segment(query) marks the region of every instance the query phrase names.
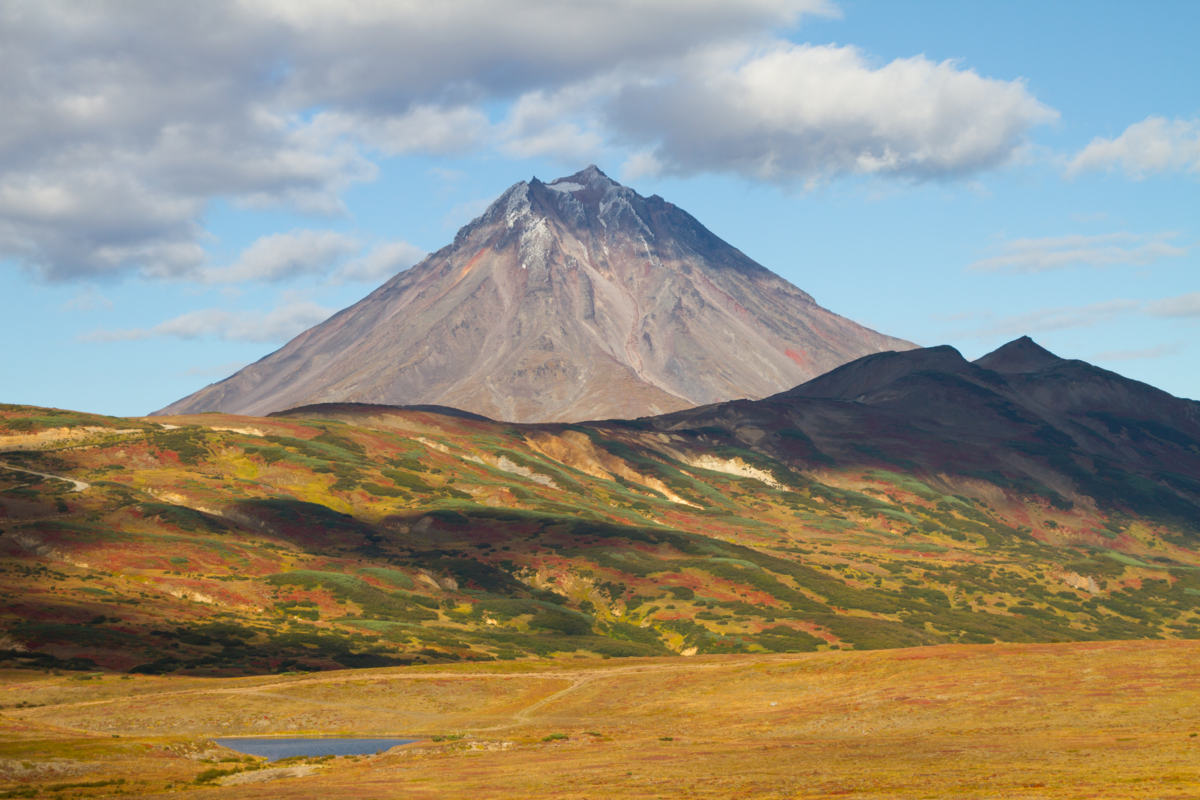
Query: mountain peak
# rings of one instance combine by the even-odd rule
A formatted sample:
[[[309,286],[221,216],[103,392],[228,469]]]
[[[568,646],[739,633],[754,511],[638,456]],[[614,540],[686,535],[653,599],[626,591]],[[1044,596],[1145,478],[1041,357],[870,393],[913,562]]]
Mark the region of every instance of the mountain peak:
[[[1064,360],[1037,344],[1028,336],[1023,336],[972,362],[980,367],[1004,374],[1011,374],[1039,372],[1064,361]]]
[[[572,175],[558,178],[543,185],[557,192],[576,194],[582,192],[598,198],[606,194],[609,190],[626,188],[611,179],[595,165],[591,164],[584,169]]]
[[[619,186],[619,184],[610,178],[594,164],[587,165],[587,167],[572,175],[558,178],[547,185],[559,185],[565,183],[574,183],[586,186],[598,181],[602,181],[610,185]]]
[[[228,379],[170,406],[170,412],[217,410],[252,414],[323,403],[451,406],[498,420],[529,422],[637,417],[738,398],[769,396],[855,358],[883,350],[905,350],[913,345],[861,327],[818,306],[808,294],[756,263],[712,233],[682,209],[656,198],[644,198],[592,166],[547,184],[537,179],[515,183],[443,248],[388,281],[369,296]]]

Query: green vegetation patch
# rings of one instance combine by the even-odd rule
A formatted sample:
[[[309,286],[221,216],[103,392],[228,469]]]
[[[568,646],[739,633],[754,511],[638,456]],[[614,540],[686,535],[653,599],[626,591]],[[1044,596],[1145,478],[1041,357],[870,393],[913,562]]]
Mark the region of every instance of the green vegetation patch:
[[[209,453],[207,442],[208,429],[198,426],[187,426],[181,428],[152,433],[146,438],[151,447],[163,452],[173,452],[181,463],[190,466],[194,466],[207,457]]]
[[[825,641],[806,632],[784,626],[777,626],[764,629],[753,636],[753,641],[768,651],[777,653],[800,652],[815,652]]]
[[[920,523],[921,519],[909,513],[895,509],[889,508],[880,508],[878,513],[890,518],[910,523],[915,525]]]
[[[412,622],[436,619],[437,613],[413,601],[412,596],[399,592],[389,593],[356,577],[345,574],[306,570],[270,575],[265,581],[276,586],[296,585],[308,590],[323,587],[336,597],[353,602],[361,608],[364,616]]]
[[[935,501],[942,500],[946,496],[935,490],[919,480],[909,475],[885,470],[868,470],[865,474],[870,477],[898,488],[926,500]]]
[[[841,640],[853,644],[855,649],[868,650],[910,647],[939,643],[946,640],[942,638],[897,622],[863,617],[840,615],[816,615],[810,619],[828,630]]]
[[[153,502],[138,504],[137,509],[144,516],[189,532],[202,532],[214,534],[225,534],[235,530],[221,518],[183,506]]]
[[[1168,568],[1166,565],[1158,564],[1151,564],[1128,555],[1114,551],[1107,551],[1103,555],[1107,558],[1125,565],[1147,569],[1164,570]]]
[[[327,540],[331,534],[357,534],[372,542],[380,537],[375,530],[350,515],[337,512],[323,505],[301,501],[290,497],[272,497],[242,501],[237,505],[236,512],[269,523],[271,528],[289,536],[302,533],[312,538]]]
[[[428,484],[419,476],[411,473],[394,469],[385,469],[380,471],[384,477],[390,480],[398,487],[411,490],[415,492],[426,493],[432,492],[435,488]]]
[[[377,567],[366,567],[358,570],[358,573],[368,575],[398,588],[403,589],[412,589],[414,586],[412,579],[405,573],[401,571],[393,569]]]

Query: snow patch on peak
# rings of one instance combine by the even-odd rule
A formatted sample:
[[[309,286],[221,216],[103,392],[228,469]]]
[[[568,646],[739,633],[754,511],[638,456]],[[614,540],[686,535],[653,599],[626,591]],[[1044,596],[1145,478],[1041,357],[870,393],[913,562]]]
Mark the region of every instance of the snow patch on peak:
[[[545,273],[548,268],[550,255],[554,242],[554,237],[545,218],[539,218],[535,224],[526,227],[521,233],[519,255],[520,264],[523,269],[532,269],[540,275]]]
[[[579,189],[557,189],[561,191],[577,191],[584,188],[590,188],[602,190],[611,187],[620,186],[599,169],[596,165],[592,164],[573,175],[558,178],[546,185],[552,188],[556,188],[568,184],[578,185]]]
[[[547,188],[551,189],[558,192],[572,192],[581,190],[586,187],[582,184],[564,181],[563,179],[558,179],[560,180],[550,184],[545,184]]]
[[[656,238],[653,232],[648,226],[629,199],[631,195],[636,197],[636,193],[625,187],[615,186],[606,192],[600,203],[598,218],[607,230],[616,230],[620,230],[622,217],[628,219],[633,223],[631,233],[641,232],[651,238]]]
[[[523,182],[514,187],[517,191],[510,191],[505,208],[505,219],[507,228],[511,230],[519,220],[528,215],[531,210],[528,184]]]
[[[509,229],[513,227],[516,221],[530,211],[530,188],[528,183],[522,181],[512,186],[502,194],[477,218],[469,223],[461,229],[455,239],[456,243],[481,224],[491,223],[500,219],[504,219]]]

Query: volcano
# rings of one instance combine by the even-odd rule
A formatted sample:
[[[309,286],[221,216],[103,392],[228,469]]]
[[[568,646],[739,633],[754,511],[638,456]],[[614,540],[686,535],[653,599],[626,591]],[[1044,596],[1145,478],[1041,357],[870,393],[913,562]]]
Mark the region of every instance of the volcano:
[[[158,414],[187,414],[208,411],[261,415],[303,405],[344,402],[402,405],[435,404],[514,422],[556,422],[655,415],[739,398],[762,399],[873,352],[910,350],[916,345],[875,332],[823,308],[810,296],[711,233],[692,216],[658,196],[644,197],[593,167],[546,184],[535,178],[512,185],[479,217],[460,230],[452,243],[392,278],[361,301],[296,337],[282,348],[228,378],[162,409]]]

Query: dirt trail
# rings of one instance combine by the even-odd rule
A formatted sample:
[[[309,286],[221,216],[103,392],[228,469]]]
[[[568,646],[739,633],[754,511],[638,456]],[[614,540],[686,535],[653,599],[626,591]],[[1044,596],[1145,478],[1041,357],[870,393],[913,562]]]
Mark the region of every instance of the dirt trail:
[[[38,718],[40,712],[51,714],[59,710],[80,708],[153,698],[157,700],[199,695],[262,695],[304,703],[341,705],[335,701],[324,701],[292,697],[286,694],[287,690],[300,687],[343,682],[413,680],[481,679],[496,680],[572,680],[570,686],[536,701],[511,716],[518,722],[524,722],[539,708],[597,679],[626,674],[735,669],[743,668],[749,665],[794,660],[804,657],[791,654],[763,656],[746,660],[699,663],[690,660],[684,664],[671,663],[603,668],[591,670],[553,671],[496,674],[492,673],[437,672],[366,675],[359,674],[329,675],[279,683],[257,683],[251,686],[211,687],[155,692],[72,703],[46,705],[20,717]],[[423,712],[400,712],[420,716]]]
[[[60,480],[68,482],[73,484],[73,491],[80,492],[90,488],[90,484],[72,478],[44,473],[0,463],[0,468],[15,471],[36,475],[45,478]]]
[[[534,711],[593,681],[598,676],[590,675],[573,680],[571,685],[557,692],[542,698],[513,715],[515,723],[526,722]]]

